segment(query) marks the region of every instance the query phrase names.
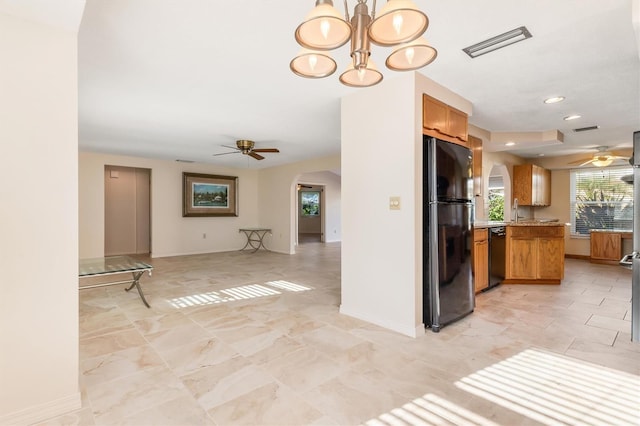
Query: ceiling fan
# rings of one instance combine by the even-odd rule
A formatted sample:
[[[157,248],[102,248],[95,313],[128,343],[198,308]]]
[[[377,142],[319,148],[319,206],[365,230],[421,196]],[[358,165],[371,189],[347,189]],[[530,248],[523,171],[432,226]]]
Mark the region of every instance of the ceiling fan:
[[[234,151],[216,154],[212,154],[215,156],[225,155],[229,154],[240,153],[250,156],[257,160],[263,160],[265,157],[257,153],[279,153],[279,150],[275,148],[266,148],[254,149],[255,142],[251,140],[236,140],[236,147],[224,145],[223,146],[234,150]]]
[[[623,159],[627,159],[627,157],[621,156],[609,151],[607,146],[601,146],[596,148],[597,152],[593,154],[592,158],[583,159],[571,162],[568,164],[576,164],[580,167],[590,164],[597,167],[604,167],[608,166],[615,160]]]

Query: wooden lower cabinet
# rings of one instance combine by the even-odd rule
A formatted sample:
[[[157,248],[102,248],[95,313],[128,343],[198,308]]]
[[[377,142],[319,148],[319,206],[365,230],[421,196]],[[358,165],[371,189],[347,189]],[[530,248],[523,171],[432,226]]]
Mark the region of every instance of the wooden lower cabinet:
[[[564,239],[554,238],[553,239],[539,238],[538,241],[538,255],[537,278],[544,279],[558,279],[562,280],[564,277]]]
[[[507,258],[504,284],[559,284],[564,277],[564,226],[507,226],[506,252]]]
[[[474,290],[477,293],[489,287],[489,256],[488,235],[488,231],[485,227],[484,229],[474,229],[473,268]]]
[[[617,263],[622,257],[622,234],[613,232],[602,232],[592,231],[590,234],[590,255],[591,261],[598,261],[613,262]]]
[[[535,238],[512,238],[509,247],[507,251],[509,254],[506,279],[536,279],[536,272],[538,264],[537,259],[537,242]]]

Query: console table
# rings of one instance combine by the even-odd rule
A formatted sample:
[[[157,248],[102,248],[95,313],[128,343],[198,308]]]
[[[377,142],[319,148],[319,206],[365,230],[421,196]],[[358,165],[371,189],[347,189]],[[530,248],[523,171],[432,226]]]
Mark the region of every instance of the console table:
[[[271,234],[271,229],[265,228],[240,228],[239,232],[243,232],[247,239],[247,241],[244,246],[240,251],[247,249],[247,246],[254,253],[261,248],[268,250],[264,244],[264,238],[267,233]]]
[[[132,272],[132,280],[117,281],[88,285],[79,287],[80,290],[84,289],[115,285],[118,284],[132,284],[125,289],[128,293],[135,285],[140,297],[147,308],[151,308],[145,298],[140,285],[139,280],[146,271],[150,276],[154,266],[126,256],[113,256],[111,257],[84,259],[80,259],[79,264],[79,278],[113,275]]]

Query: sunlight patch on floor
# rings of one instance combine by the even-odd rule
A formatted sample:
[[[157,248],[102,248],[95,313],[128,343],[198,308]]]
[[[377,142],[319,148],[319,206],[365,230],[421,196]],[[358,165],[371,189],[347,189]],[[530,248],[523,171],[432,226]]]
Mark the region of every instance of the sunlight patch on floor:
[[[252,299],[282,294],[282,290],[292,292],[298,292],[311,290],[313,288],[306,286],[286,281],[280,280],[264,283],[269,286],[258,284],[252,284],[233,287],[217,291],[195,294],[167,300],[174,308],[184,308],[194,306],[225,303],[247,299]]]
[[[464,426],[498,426],[496,423],[451,402],[433,394],[427,394],[404,405],[400,408],[396,408],[392,410],[366,422],[364,424],[368,426],[408,426],[446,425],[450,424]]]
[[[570,424],[575,425],[621,425],[640,424],[640,377],[630,374],[605,368],[545,351],[529,349],[503,361],[476,372],[456,382],[457,387],[546,425]]]

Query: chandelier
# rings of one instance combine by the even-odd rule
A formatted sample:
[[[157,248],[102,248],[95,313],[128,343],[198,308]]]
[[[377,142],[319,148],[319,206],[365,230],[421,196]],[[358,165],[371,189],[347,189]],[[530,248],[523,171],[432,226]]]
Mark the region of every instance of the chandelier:
[[[365,0],[358,0],[354,10],[353,17],[349,18],[347,0],[344,0],[345,18],[341,17],[340,13],[334,8],[332,0],[316,0],[315,7],[297,28],[295,34],[296,41],[302,46],[302,50],[290,63],[291,70],[297,75],[308,78],[324,78],[334,73],[338,65],[327,52],[340,47],[351,40],[350,54],[352,61],[349,67],[340,75],[339,80],[345,85],[355,87],[368,87],[378,83],[384,78],[370,58],[371,52],[370,43],[386,47],[396,47],[385,61],[387,68],[397,71],[406,71],[418,69],[432,62],[437,57],[437,52],[422,36],[429,24],[428,17],[416,7],[412,0],[388,0],[376,16],[376,0],[373,0],[372,14],[370,14]]]

